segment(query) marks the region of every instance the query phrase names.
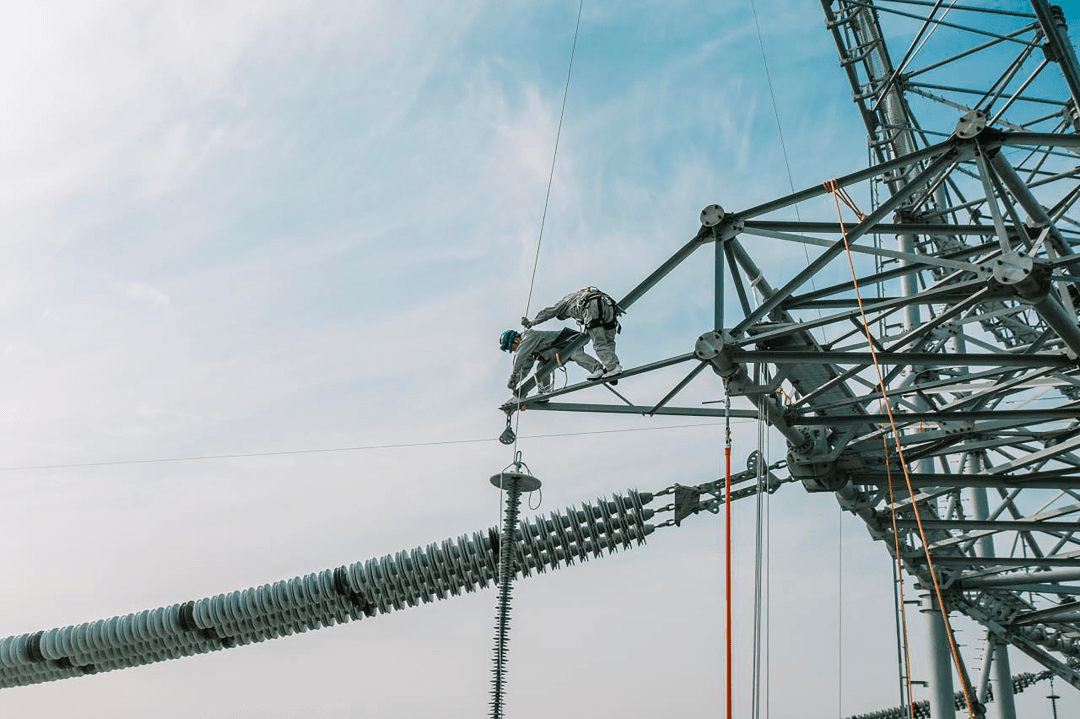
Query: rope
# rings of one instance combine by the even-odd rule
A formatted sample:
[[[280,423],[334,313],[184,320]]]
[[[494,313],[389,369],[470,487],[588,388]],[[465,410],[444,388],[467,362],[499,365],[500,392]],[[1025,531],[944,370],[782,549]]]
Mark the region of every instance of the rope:
[[[890,403],[872,335],[870,331],[859,288],[838,198],[842,199],[853,208],[854,203],[844,190],[838,186],[835,180],[830,180],[823,184],[825,188],[833,196],[841,228],[842,237],[852,277],[861,319],[882,394],[882,402],[888,416],[891,430],[907,486],[923,549],[941,616],[946,628],[946,634],[954,664],[962,685],[964,697],[970,719],[974,719],[975,715],[967,681],[960,660],[952,628],[945,608],[937,575],[929,549],[920,513],[914,500],[915,494]]]
[[[584,0],[580,0],[568,68],[554,149],[550,169],[541,221],[528,294],[525,314],[527,318],[531,305],[531,299],[533,295],[540,251],[553,182],[553,178],[565,112],[574,56],[576,52],[576,46],[579,35],[580,23]],[[515,421],[514,431],[515,435],[513,450],[516,456],[521,412],[518,412]]]
[[[503,579],[500,585],[500,597],[495,676],[495,690],[492,696],[492,718],[497,719],[502,716],[502,694],[501,690],[505,673],[506,617],[508,613],[509,592],[508,588],[510,573],[513,569],[512,560],[507,571],[506,562],[509,555],[512,559],[511,552],[500,552],[498,563],[499,574]],[[525,314],[527,318],[530,309],[546,217],[549,206],[552,185],[573,63],[579,33],[581,16],[583,7],[583,0],[579,0],[579,5],[564,92],[546,192],[527,301]],[[505,530],[512,537],[513,526],[516,522],[516,506],[517,496],[512,490],[506,509]],[[515,416],[513,450],[515,462],[520,464],[520,453],[518,449],[520,422],[522,412],[518,411]],[[501,520],[504,514],[503,501],[504,491],[499,491],[499,515]]]
[[[561,108],[549,178],[534,262],[534,266],[530,283],[530,287],[525,315],[528,316],[531,303],[544,227],[549,203],[557,154],[565,111],[572,68],[579,32],[583,4],[583,0],[580,0],[574,36],[564,91],[564,95]]]
[[[731,511],[732,500],[731,477],[731,452],[732,446],[730,424],[730,393],[725,379],[725,444],[724,448],[725,464],[725,539],[726,617],[726,719],[733,719],[732,709],[733,705],[732,628],[732,548],[731,530],[732,526]]]
[[[795,188],[785,141],[783,136],[781,122],[779,116],[777,103],[769,69],[759,21],[754,0],[750,0],[750,4],[761,54],[773,111],[776,124],[791,193],[795,194]],[[803,243],[804,256],[809,266],[810,260],[807,246]],[[799,203],[795,203],[794,208],[798,219],[801,223],[801,214],[799,208]],[[815,279],[811,276],[810,280],[813,289],[817,290]],[[822,338],[822,343],[825,343],[824,328],[819,328]],[[823,315],[819,308],[817,312],[819,319]]]
[[[763,527],[764,495],[768,492],[766,480],[769,469],[765,448],[767,431],[765,417],[759,405],[757,425],[757,485],[755,515],[754,613],[753,638],[752,719],[760,719],[761,713],[762,609],[763,567]],[[763,385],[768,383],[767,374],[759,372],[763,365],[757,365],[755,373],[755,382]]]

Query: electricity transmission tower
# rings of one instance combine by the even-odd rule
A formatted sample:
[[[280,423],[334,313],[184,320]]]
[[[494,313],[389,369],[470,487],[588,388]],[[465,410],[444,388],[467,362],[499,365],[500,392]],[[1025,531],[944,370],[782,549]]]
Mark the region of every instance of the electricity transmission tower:
[[[735,499],[798,481],[807,491],[833,493],[841,509],[858,516],[919,589],[930,650],[930,717],[955,717],[957,702],[1005,719],[1015,717],[1009,653],[1022,652],[1052,674],[1080,690],[1080,419],[1080,224],[1075,206],[1080,197],[1080,71],[1061,9],[1039,0],[1018,12],[926,0],[822,0],[823,13],[867,133],[870,166],[760,205],[732,212],[712,204],[701,213],[701,229],[619,302],[627,310],[682,263],[702,258],[715,268],[715,322],[687,340],[685,352],[624,371],[611,404],[580,399],[605,391],[588,381],[529,398],[535,376],[502,408],[509,420],[519,410],[723,417],[723,408],[677,404],[681,393],[699,377],[725,390],[734,402],[729,416],[764,420],[787,441],[786,458],[774,468],[756,466],[733,477]],[[521,522],[512,548],[495,529],[279,583],[99,622],[0,639],[0,686],[34,683],[210,651],[404,608],[493,584],[501,551],[513,553],[517,574],[525,576],[641,544],[649,534],[725,502],[717,482],[623,495]],[[975,673],[974,647],[955,647],[946,618],[964,615],[985,628],[983,660]],[[679,373],[667,390],[635,403],[656,383],[637,379]],[[908,716],[907,710],[887,710],[873,716]]]
[[[536,410],[720,416],[722,410],[674,405],[679,393],[706,369],[722,377],[728,393],[745,403],[738,416],[763,416],[788,442],[786,472],[810,491],[832,491],[843,509],[857,514],[921,587],[931,651],[931,710],[934,717],[954,716],[953,662],[972,701],[986,698],[989,681],[995,679],[997,716],[1013,716],[1008,651],[1017,649],[1080,689],[1080,539],[1075,537],[1080,500],[1080,326],[1080,235],[1077,231],[1080,71],[1060,8],[1032,0],[1029,13],[911,1],[821,0],[825,17],[866,129],[871,167],[737,213],[713,205],[701,213],[702,230],[619,303],[628,308],[704,245],[714,246],[716,322],[687,352],[625,372],[620,406],[525,399],[520,405]],[[957,612],[987,628],[982,676],[972,678],[959,651],[954,661],[944,614]],[[678,365],[688,369],[671,390],[647,404],[633,404],[633,377]],[[783,245],[812,247],[818,254],[796,272],[760,266],[754,257],[784,256]],[[743,318],[725,327],[724,273],[729,274]],[[852,198],[869,198],[868,214],[859,213]],[[554,394],[569,395],[587,386],[579,383]],[[907,49],[897,58],[889,48],[898,41]]]

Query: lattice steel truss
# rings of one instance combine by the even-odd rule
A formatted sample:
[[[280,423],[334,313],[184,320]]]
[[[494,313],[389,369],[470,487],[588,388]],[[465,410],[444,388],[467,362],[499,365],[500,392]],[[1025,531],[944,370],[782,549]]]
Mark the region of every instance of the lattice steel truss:
[[[1008,677],[1007,644],[1080,689],[1080,524],[1080,326],[1080,236],[1076,204],[1080,196],[1080,73],[1061,9],[1033,0],[1030,13],[982,9],[925,1],[821,0],[867,134],[871,167],[837,179],[834,186],[870,210],[863,218],[842,207],[823,183],[756,207],[730,213],[715,205],[702,212],[700,232],[619,302],[625,310],[703,246],[714,246],[716,322],[687,352],[625,371],[615,404],[564,401],[593,386],[584,381],[546,395],[508,402],[503,409],[721,416],[724,410],[672,403],[707,368],[720,377],[735,401],[734,416],[763,417],[787,439],[787,475],[812,491],[833,491],[841,507],[858,515],[893,554],[895,515],[902,564],[924,590],[933,587],[914,513],[918,511],[948,612],[960,612],[985,626],[999,689]],[[934,716],[952,716],[952,685],[942,626],[930,630],[938,645],[932,673]],[[640,393],[634,379],[681,365],[685,371],[670,390],[644,404],[627,399]],[[724,274],[734,286],[742,320],[725,327]],[[963,678],[984,701],[992,662],[983,660],[982,676]],[[884,380],[879,384],[859,305],[860,298]],[[899,442],[916,494],[909,495],[896,449]],[[888,50],[894,41],[908,48],[896,63]],[[818,253],[804,264],[803,246]],[[792,262],[775,262],[793,249]],[[763,269],[753,256],[773,260]]]

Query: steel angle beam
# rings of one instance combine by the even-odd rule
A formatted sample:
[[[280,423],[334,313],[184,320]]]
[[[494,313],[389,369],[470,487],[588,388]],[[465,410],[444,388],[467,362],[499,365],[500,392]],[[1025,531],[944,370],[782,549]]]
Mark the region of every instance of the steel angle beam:
[[[605,414],[632,414],[647,416],[651,414],[669,416],[689,416],[722,418],[726,415],[724,409],[701,407],[676,407],[666,406],[653,410],[651,406],[575,403],[540,402],[527,405],[530,410],[564,412],[591,412]],[[755,410],[745,410],[731,409],[729,417],[745,419],[757,419],[759,413]]]

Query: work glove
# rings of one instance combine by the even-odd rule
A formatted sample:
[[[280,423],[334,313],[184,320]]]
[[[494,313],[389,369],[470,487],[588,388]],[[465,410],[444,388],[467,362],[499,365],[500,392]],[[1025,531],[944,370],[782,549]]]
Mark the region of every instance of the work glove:
[[[533,325],[533,324],[526,315],[521,318],[521,325],[526,329],[530,329]]]
[[[515,392],[517,388],[517,382],[512,379],[508,382],[507,386],[508,388],[511,392]]]

